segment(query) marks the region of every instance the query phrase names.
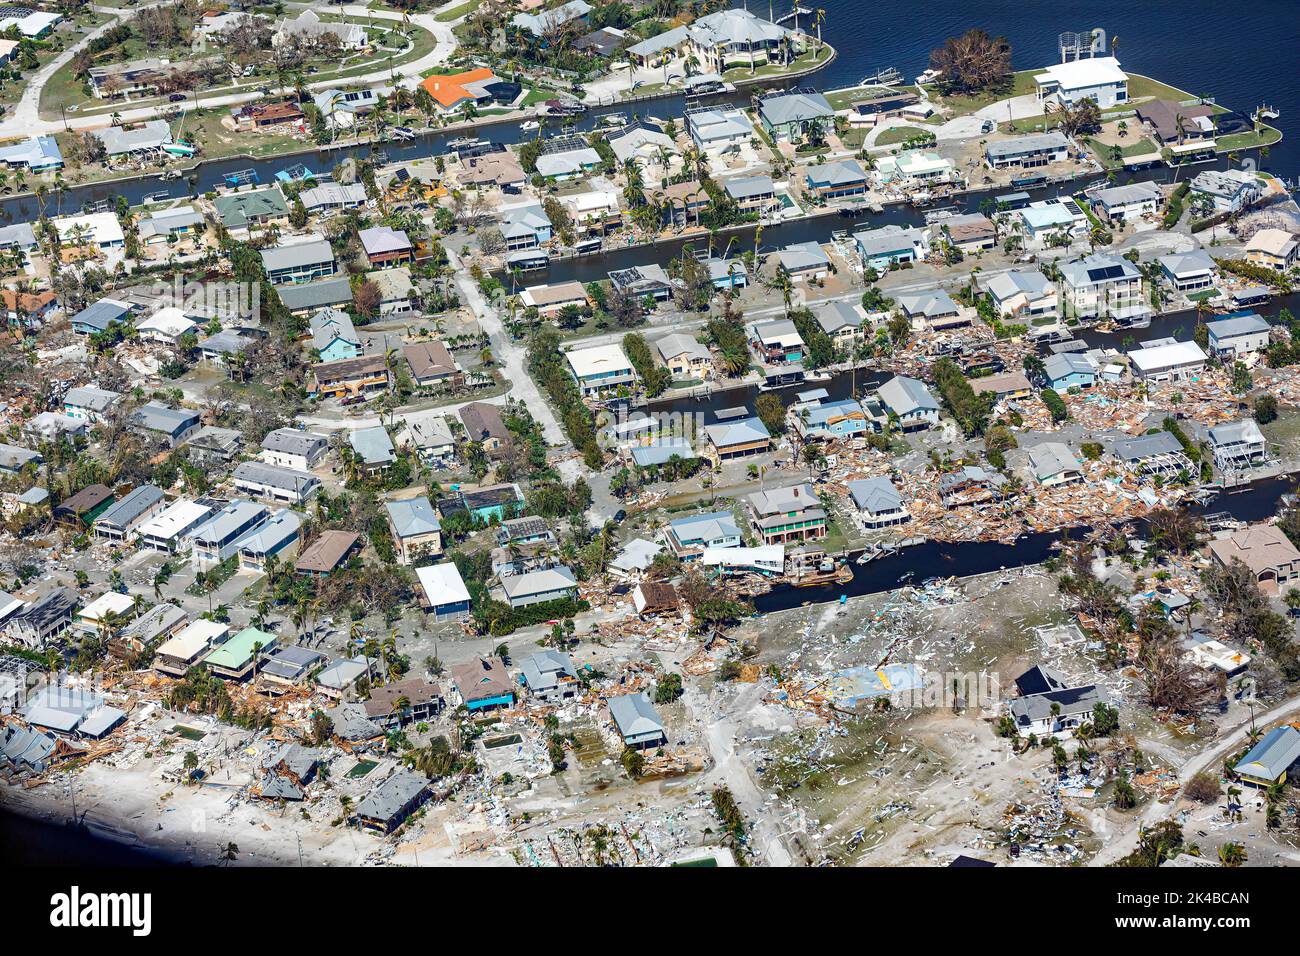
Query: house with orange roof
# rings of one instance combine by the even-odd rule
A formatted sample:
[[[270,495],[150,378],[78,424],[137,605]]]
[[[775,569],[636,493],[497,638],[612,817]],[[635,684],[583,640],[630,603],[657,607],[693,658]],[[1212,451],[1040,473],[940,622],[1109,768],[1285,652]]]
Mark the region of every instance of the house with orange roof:
[[[422,81],[421,86],[430,96],[442,113],[450,113],[463,108],[466,103],[482,104],[493,101],[498,96],[493,88],[499,86],[509,87],[517,93],[517,86],[503,82],[490,68],[478,68],[465,72],[448,76],[437,75],[429,76]]]

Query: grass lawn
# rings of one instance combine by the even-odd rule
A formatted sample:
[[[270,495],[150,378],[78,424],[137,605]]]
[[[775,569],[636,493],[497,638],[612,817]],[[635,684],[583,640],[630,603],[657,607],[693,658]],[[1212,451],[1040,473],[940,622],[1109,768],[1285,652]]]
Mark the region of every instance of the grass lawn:
[[[856,102],[893,92],[892,88],[880,86],[869,86],[865,87],[857,87],[825,93],[828,103],[837,111],[850,108]]]
[[[953,116],[967,115],[1009,97],[1025,95],[1035,92],[1036,88],[1033,77],[1044,72],[1040,69],[1014,72],[1011,84],[995,90],[987,90],[972,94],[956,94],[945,96],[940,93],[937,86],[926,87],[934,101],[951,110]]]
[[[752,78],[779,76],[808,69],[829,59],[831,55],[831,47],[824,45],[819,49],[809,51],[795,60],[788,66],[777,64],[770,64],[759,67],[752,74],[748,66],[733,67],[723,74],[724,79],[731,81]]]
[[[885,130],[875,139],[875,144],[880,146],[900,144],[916,136],[931,134],[931,131],[915,126],[897,126]]]
[[[1092,138],[1087,138],[1086,143],[1100,162],[1107,168],[1119,168],[1123,166],[1123,159],[1141,155],[1157,154],[1161,151],[1158,146],[1150,140],[1145,138],[1140,138],[1121,147],[1121,161],[1116,161],[1112,153],[1112,148]]]
[[[1282,134],[1276,129],[1266,125],[1258,134],[1254,132],[1234,134],[1218,138],[1216,141],[1219,153],[1230,151],[1270,146],[1281,140]]]
[[[1176,88],[1147,77],[1130,73],[1128,81],[1128,97],[1130,102],[1139,99],[1151,98],[1169,100],[1177,102],[1193,98],[1195,94]]]
[[[467,2],[452,8],[442,13],[436,14],[435,19],[439,22],[451,22],[468,15],[475,11],[483,0],[469,0]]]

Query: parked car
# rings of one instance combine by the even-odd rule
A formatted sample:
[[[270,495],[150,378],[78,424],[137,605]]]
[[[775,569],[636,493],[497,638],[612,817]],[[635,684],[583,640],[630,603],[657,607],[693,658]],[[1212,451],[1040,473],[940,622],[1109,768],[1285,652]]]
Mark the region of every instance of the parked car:
[[[169,102],[181,102],[186,100],[187,96],[185,93],[175,92],[170,94],[168,98]]]

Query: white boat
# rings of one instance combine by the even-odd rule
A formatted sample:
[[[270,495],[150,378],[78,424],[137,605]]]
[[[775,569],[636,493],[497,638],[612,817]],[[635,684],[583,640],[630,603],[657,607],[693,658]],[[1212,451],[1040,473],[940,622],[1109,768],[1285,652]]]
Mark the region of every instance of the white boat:
[[[530,120],[521,123],[519,127],[521,130],[528,131],[540,129],[541,124],[535,120]]]

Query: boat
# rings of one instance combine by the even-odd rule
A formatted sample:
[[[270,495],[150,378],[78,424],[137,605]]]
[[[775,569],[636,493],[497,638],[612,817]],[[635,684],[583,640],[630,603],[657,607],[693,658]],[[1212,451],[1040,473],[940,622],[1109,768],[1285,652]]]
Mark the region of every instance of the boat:
[[[162,181],[171,181],[180,179],[182,174],[179,169],[171,169],[160,174],[159,179]]]
[[[519,128],[523,131],[539,130],[541,126],[540,122],[533,120],[529,120],[520,124]]]
[[[401,141],[412,141],[417,137],[412,129],[408,127],[400,127],[394,127],[390,130],[390,134],[393,139]]]
[[[600,121],[602,125],[613,127],[626,126],[628,123],[628,118],[626,114],[620,113],[611,113],[601,117]]]
[[[846,584],[853,580],[854,572],[845,564],[836,564],[833,560],[828,558],[821,563],[816,571],[805,573],[791,580],[790,584],[794,587],[800,588],[824,586],[831,583]]]
[[[873,86],[891,86],[902,82],[903,76],[899,70],[889,67],[878,71],[874,74],[863,78],[858,85],[862,87]]]
[[[476,145],[481,141],[479,139],[471,137],[458,137],[447,141],[446,145],[449,151],[456,151]]]
[[[933,196],[930,192],[922,190],[911,194],[908,198],[914,207],[919,207],[933,201]]]
[[[160,191],[148,194],[143,199],[143,205],[149,205],[168,201],[172,198],[168,190]]]

